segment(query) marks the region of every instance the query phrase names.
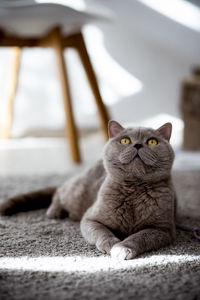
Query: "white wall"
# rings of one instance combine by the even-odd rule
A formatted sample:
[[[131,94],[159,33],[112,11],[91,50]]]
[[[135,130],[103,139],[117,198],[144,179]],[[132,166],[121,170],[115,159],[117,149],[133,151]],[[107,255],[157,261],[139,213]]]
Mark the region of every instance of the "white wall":
[[[122,1],[111,0],[109,1],[102,1],[108,6],[113,9],[116,15],[113,24],[104,24],[100,26],[104,34],[105,47],[117,62],[142,82],[143,89],[138,93],[122,99],[111,108],[114,115],[118,120],[137,121],[153,116],[160,113],[166,113],[176,117],[180,115],[179,109],[180,87],[182,79],[189,74],[192,67],[199,64],[200,52],[200,32],[195,31],[176,22],[171,19],[160,14],[145,6],[137,1],[130,0]]]

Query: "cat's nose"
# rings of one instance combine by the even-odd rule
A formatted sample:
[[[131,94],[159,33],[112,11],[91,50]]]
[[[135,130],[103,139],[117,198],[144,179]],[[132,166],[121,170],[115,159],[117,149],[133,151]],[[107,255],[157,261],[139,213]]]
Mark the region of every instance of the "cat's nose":
[[[142,144],[135,144],[134,147],[138,150],[143,147]]]

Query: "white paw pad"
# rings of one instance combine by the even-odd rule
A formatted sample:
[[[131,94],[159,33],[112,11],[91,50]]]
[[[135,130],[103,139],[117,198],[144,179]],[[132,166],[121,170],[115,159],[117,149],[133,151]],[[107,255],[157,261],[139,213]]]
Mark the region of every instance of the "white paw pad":
[[[114,245],[111,250],[111,257],[119,260],[128,260],[134,258],[136,255],[135,251],[131,249],[121,245]]]

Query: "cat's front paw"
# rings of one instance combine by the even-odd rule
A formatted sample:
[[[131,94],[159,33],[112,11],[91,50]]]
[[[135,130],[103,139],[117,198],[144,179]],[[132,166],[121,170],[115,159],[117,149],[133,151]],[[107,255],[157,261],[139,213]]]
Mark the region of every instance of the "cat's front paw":
[[[118,243],[119,244],[115,244],[112,248],[110,254],[111,252],[111,257],[116,259],[119,260],[129,260],[134,258],[135,256],[136,258],[136,254],[135,250],[121,245]]]
[[[103,253],[106,254],[110,254],[110,252],[114,244],[115,245],[117,243],[121,242],[120,241],[118,238],[115,238],[111,239],[101,240],[97,241],[96,246],[98,249],[99,250]]]

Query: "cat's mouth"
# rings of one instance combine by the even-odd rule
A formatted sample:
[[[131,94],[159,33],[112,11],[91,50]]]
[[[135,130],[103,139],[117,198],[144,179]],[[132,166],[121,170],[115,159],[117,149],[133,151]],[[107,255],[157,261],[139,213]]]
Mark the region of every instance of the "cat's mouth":
[[[124,165],[127,165],[131,163],[143,163],[143,160],[138,152],[137,151],[134,155],[131,153],[125,153],[125,156],[123,153],[119,158],[120,162]]]
[[[138,159],[142,161],[142,160],[138,153],[137,153],[133,159],[133,161],[136,159]]]
[[[132,156],[132,160],[131,158],[129,162],[130,163],[135,161],[136,162],[143,162],[143,161],[139,154],[138,153],[133,157]]]
[[[145,163],[143,159],[142,158],[138,152],[131,161],[132,162],[136,164],[142,165],[140,164],[144,165]]]

